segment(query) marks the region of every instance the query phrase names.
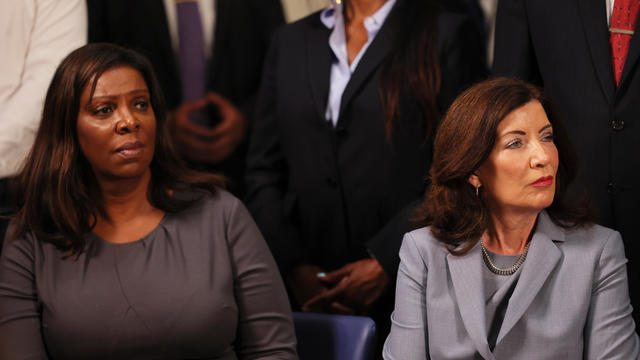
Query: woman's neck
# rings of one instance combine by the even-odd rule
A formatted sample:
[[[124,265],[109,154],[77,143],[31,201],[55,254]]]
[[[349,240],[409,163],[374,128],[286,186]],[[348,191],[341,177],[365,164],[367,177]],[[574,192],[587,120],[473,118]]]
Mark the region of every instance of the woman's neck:
[[[137,216],[143,216],[156,210],[149,201],[148,196],[148,189],[150,185],[151,174],[148,170],[143,176],[127,179],[99,179],[98,182],[102,197],[102,207],[104,214],[99,215],[98,222],[105,221],[113,225],[125,222]]]
[[[387,0],[349,0],[345,2],[345,20],[348,22],[357,21],[362,22],[362,18],[363,19],[374,14]]]
[[[538,214],[539,213],[527,211],[525,212],[492,212],[491,216],[494,232],[485,231],[482,237],[485,247],[489,250],[498,254],[513,255],[520,254],[524,251],[535,226]]]

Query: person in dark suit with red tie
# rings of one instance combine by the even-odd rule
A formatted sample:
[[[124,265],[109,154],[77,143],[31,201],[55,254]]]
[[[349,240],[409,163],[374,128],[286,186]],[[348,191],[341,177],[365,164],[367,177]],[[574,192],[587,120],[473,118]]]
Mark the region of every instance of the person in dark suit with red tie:
[[[561,112],[579,156],[579,186],[573,188],[577,195],[586,189],[591,195],[597,208],[599,223],[619,230],[625,243],[632,304],[637,325],[640,305],[639,287],[640,255],[640,227],[636,224],[640,213],[640,160],[637,149],[640,139],[640,37],[637,16],[640,2],[636,0],[591,0],[569,1],[537,0],[501,0],[498,8],[496,28],[494,75],[518,77],[541,85],[556,103]]]

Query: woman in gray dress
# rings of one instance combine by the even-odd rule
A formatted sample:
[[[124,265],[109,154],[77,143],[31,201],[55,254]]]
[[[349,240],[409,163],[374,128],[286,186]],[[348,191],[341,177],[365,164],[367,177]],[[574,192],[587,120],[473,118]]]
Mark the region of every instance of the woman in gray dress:
[[[42,120],[35,143],[19,179],[19,212],[15,215],[0,260],[0,359],[53,358],[176,359],[180,358],[219,359],[296,359],[295,338],[286,294],[270,252],[243,204],[220,188],[221,177],[189,171],[174,157],[165,128],[166,114],[161,92],[147,59],[132,51],[108,44],[91,44],[74,51],[59,65],[46,96]]]
[[[567,189],[575,175],[575,161],[570,151],[567,136],[547,100],[536,88],[520,81],[501,78],[481,83],[468,90],[455,100],[439,127],[434,143],[434,158],[430,173],[432,184],[422,206],[420,217],[425,227],[406,234],[402,245],[391,333],[385,342],[384,359],[563,359],[639,359],[640,348],[631,314],[623,242],[618,232],[591,223],[587,206],[567,201]]]

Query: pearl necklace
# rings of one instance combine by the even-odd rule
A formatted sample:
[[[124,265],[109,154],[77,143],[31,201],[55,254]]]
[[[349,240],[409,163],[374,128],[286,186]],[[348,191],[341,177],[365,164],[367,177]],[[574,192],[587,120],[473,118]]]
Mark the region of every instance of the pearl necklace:
[[[506,276],[514,274],[524,262],[526,258],[531,242],[530,240],[526,246],[523,253],[519,256],[518,260],[512,266],[508,268],[500,268],[495,265],[492,260],[486,248],[481,239],[481,246],[483,255],[483,259],[485,264],[492,273],[499,275]]]

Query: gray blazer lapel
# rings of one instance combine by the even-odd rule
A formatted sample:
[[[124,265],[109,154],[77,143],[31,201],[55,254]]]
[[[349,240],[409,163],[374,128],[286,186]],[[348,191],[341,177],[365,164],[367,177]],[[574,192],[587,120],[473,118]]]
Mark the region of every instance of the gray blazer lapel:
[[[495,359],[489,348],[487,340],[483,282],[482,274],[484,263],[483,265],[481,249],[478,243],[476,246],[463,256],[455,256],[451,254],[447,254],[447,261],[456,297],[458,307],[465,327],[470,337],[474,343],[478,351],[485,360],[493,360]]]
[[[561,253],[557,246],[552,241],[565,241],[564,232],[551,221],[546,212],[541,212],[538,218],[535,232],[531,240],[530,248],[526,259],[521,268],[521,274],[513,294],[510,299],[503,323],[498,336],[496,344],[498,344],[524,314],[534,299],[561,258]]]

